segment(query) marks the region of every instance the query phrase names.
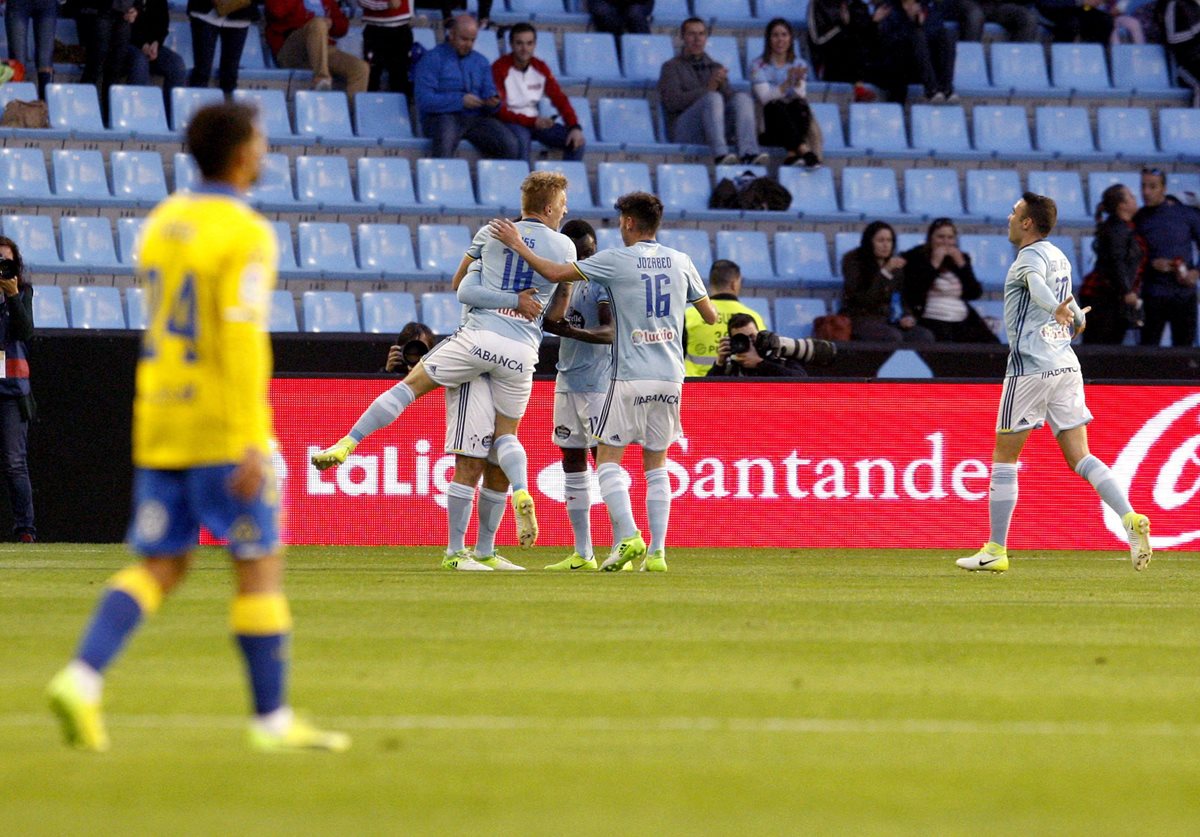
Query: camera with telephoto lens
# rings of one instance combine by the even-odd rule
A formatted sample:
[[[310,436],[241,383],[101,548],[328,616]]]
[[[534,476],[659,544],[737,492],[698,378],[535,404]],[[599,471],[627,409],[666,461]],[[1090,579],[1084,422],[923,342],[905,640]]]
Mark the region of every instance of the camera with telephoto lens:
[[[831,366],[837,358],[837,345],[831,341],[805,338],[797,339],[782,336],[776,333],[764,330],[758,332],[754,342],[756,350],[766,360],[793,359],[807,365],[818,366]],[[732,347],[736,335],[730,338]],[[744,335],[738,335],[748,340]]]
[[[751,347],[751,339],[749,335],[739,333],[729,335],[730,355],[736,355],[741,354],[749,351]]]
[[[9,279],[18,278],[18,264],[15,259],[5,258],[0,258],[0,279]]]
[[[402,356],[405,364],[411,368],[417,364],[430,348],[421,340],[413,339],[404,343],[402,347]]]

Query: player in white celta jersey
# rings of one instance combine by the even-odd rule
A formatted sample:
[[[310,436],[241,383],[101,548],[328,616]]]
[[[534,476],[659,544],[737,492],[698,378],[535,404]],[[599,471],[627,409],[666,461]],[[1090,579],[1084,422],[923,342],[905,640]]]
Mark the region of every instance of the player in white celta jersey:
[[[1080,310],[1072,297],[1070,264],[1064,253],[1046,239],[1058,220],[1054,200],[1026,191],[1009,216],[1009,240],[1020,248],[1005,280],[1004,306],[1010,353],[999,407],[989,495],[990,540],[974,555],[956,560],[958,566],[971,571],[1005,572],[1009,565],[1006,548],[1008,529],[1018,497],[1018,459],[1029,433],[1048,421],[1069,466],[1093,485],[1102,500],[1123,518],[1135,570],[1143,570],[1152,557],[1149,519],[1133,510],[1125,493],[1107,466],[1089,452],[1086,427],[1093,418],[1085,402],[1079,362],[1071,346],[1072,335],[1085,329],[1087,308]]]
[[[581,278],[603,285],[610,293],[615,327],[613,376],[595,436],[599,442],[597,471],[601,493],[613,521],[616,545],[600,568],[607,571],[619,570],[632,561],[645,555],[642,570],[666,571],[665,544],[671,497],[669,475],[666,467],[668,447],[681,436],[680,403],[684,373],[682,334],[686,304],[695,305],[707,323],[715,323],[718,313],[709,299],[702,279],[688,255],[657,243],[655,238],[662,216],[662,202],[652,194],[637,192],[622,196],[615,203],[624,247],[608,249],[576,264],[562,264],[538,256],[525,246],[515,225],[505,220],[492,221],[493,234],[525,259],[539,273],[555,283]],[[628,490],[619,467],[626,445],[641,444],[647,488],[647,515],[652,537],[649,550],[634,521]]]

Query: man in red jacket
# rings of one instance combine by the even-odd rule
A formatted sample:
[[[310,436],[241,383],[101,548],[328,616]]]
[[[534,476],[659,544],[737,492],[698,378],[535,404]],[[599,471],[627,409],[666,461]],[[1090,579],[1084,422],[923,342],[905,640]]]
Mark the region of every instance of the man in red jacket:
[[[529,159],[532,139],[546,146],[563,149],[563,160],[582,160],[585,139],[572,106],[548,66],[534,55],[537,37],[536,29],[530,24],[523,22],[513,26],[509,32],[510,52],[492,64],[492,73],[501,102],[498,118],[507,124],[520,145],[519,159]],[[561,120],[539,114],[538,104],[545,95],[549,97]]]
[[[369,76],[369,65],[362,59],[337,49],[333,40],[346,34],[350,23],[334,0],[266,0],[266,38],[278,66],[293,69],[312,69],[315,90],[331,90],[333,76],[343,80],[349,97],[366,90]],[[319,15],[315,10],[319,5],[324,13]]]

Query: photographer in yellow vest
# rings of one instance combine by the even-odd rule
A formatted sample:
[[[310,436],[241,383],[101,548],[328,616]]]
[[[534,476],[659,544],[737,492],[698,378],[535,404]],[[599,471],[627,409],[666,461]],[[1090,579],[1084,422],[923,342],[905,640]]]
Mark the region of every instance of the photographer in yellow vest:
[[[718,313],[715,324],[707,325],[693,307],[688,309],[685,318],[685,374],[690,377],[699,377],[707,375],[717,360],[719,341],[728,335],[728,320],[735,313],[745,313],[752,318],[760,331],[765,330],[765,324],[759,313],[738,300],[742,282],[740,267],[734,261],[719,259],[712,264],[708,281],[710,298]]]

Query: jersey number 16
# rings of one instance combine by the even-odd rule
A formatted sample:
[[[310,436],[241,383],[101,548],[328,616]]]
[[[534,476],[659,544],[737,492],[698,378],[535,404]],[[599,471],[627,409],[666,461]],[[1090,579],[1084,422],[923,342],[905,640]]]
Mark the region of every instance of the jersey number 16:
[[[669,275],[661,273],[652,276],[648,274],[641,274],[641,279],[645,284],[646,312],[647,318],[660,317],[669,317],[671,313],[671,298],[665,286],[670,285],[671,280]]]

